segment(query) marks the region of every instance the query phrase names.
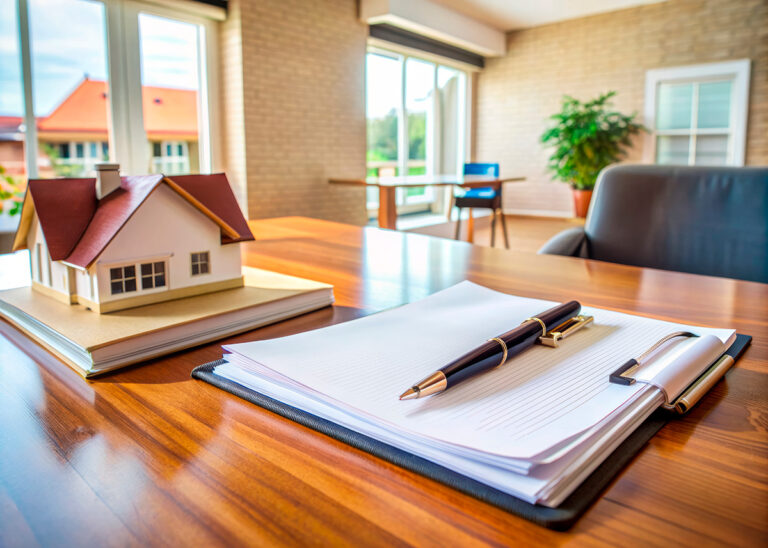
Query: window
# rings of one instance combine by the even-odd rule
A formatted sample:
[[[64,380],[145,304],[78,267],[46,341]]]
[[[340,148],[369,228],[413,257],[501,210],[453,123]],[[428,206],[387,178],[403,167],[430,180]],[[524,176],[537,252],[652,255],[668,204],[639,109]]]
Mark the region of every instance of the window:
[[[209,252],[191,253],[191,271],[192,275],[206,274],[210,272],[209,263]]]
[[[141,278],[142,284],[142,290],[163,287],[166,285],[165,270],[165,263],[161,261],[162,262],[145,263],[140,265]]]
[[[646,75],[646,101],[645,110],[647,125],[653,130],[646,147],[646,160],[661,164],[684,165],[744,165],[746,122],[748,106],[749,60],[651,70]]]
[[[141,77],[144,91],[151,94],[151,102],[145,96],[144,125],[148,140],[153,141],[163,134],[179,136],[179,141],[163,141],[161,155],[153,143],[153,154],[151,162],[151,172],[169,174],[200,173],[198,145],[199,135],[200,60],[199,55],[201,43],[206,39],[203,28],[199,25],[146,13],[139,13],[139,35],[142,73]],[[170,122],[174,125],[171,131],[158,125]]]
[[[182,10],[165,8],[155,1],[103,0],[0,0],[0,30],[8,43],[0,51],[0,66],[4,83],[0,101],[0,114],[11,114],[0,123],[0,137],[13,136],[14,144],[0,147],[13,150],[13,157],[3,161],[10,173],[29,177],[90,176],[95,162],[113,159],[126,174],[143,174],[154,169],[152,143],[170,135],[184,146],[174,145],[175,163],[162,165],[186,172],[211,172],[216,133],[210,121],[215,110],[216,91],[208,83],[217,81],[217,28],[214,19],[225,19],[226,10],[207,6],[198,8],[207,15],[193,16],[194,4]],[[18,4],[26,9],[25,18],[16,13]]]
[[[169,141],[165,141],[161,143],[153,143],[152,171],[155,173],[162,173],[167,175],[178,174],[184,174],[192,172],[191,168],[188,143],[184,142]]]
[[[37,150],[36,173],[32,176],[45,177],[69,176],[78,177],[91,175],[93,162],[86,161],[86,142],[69,142],[74,134],[88,134],[99,141],[108,139],[110,102],[106,93],[107,65],[106,26],[106,11],[104,3],[82,0],[28,0],[31,85],[34,115],[37,122]]]
[[[136,291],[137,287],[136,278],[136,269],[134,265],[129,265],[129,266],[110,268],[110,278],[111,294],[113,295]]]
[[[464,161],[467,100],[467,75],[465,71],[413,56],[372,46],[368,51],[366,64],[367,152],[368,176],[409,174],[458,173]],[[399,213],[429,210],[438,211],[445,207],[448,192],[438,187],[411,188],[397,190],[397,204]],[[378,207],[378,195],[375,189],[369,189],[368,198],[369,215],[374,216]]]

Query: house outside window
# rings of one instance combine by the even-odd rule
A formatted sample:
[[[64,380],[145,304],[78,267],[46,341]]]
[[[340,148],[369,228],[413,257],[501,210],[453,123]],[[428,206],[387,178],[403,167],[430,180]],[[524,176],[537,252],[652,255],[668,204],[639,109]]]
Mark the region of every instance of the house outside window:
[[[217,92],[212,84],[218,81],[216,56],[217,21],[226,19],[224,8],[190,6],[182,11],[155,1],[67,0],[27,0],[23,2],[9,1],[0,27],[10,44],[0,54],[0,65],[19,66],[33,75],[28,81],[12,75],[7,91],[12,96],[11,127],[17,129],[18,141],[4,147],[13,150],[14,156],[4,163],[13,167],[12,175],[28,178],[67,176],[92,176],[93,163],[106,159],[119,163],[127,173],[146,173],[154,168],[151,142],[173,142],[173,152],[160,162],[167,173],[204,173],[213,171],[213,151],[218,143],[218,127],[211,122],[217,110]],[[68,43],[66,59],[52,58],[47,52],[58,43]],[[27,11],[24,18],[17,12],[18,5]]]
[[[209,252],[203,252],[191,253],[191,273],[194,277],[195,275],[208,274],[210,271],[210,265]]]
[[[727,62],[649,70],[646,75],[646,92],[645,112],[646,124],[651,130],[645,149],[645,160],[650,163],[677,165],[719,165],[744,166],[750,68],[749,59]]]
[[[366,58],[367,161],[367,176],[411,175],[459,173],[465,157],[468,94],[467,85],[469,78],[465,70],[425,58],[376,46],[370,46]],[[437,212],[445,209],[448,195],[445,189],[437,187],[411,187],[397,190],[396,201],[399,213],[431,210]],[[368,216],[375,217],[378,207],[378,194],[375,189],[369,189],[367,200]]]
[[[162,173],[167,175],[182,174],[190,173],[190,160],[188,143],[183,141],[164,141],[160,143],[153,143],[152,171],[156,173]]]

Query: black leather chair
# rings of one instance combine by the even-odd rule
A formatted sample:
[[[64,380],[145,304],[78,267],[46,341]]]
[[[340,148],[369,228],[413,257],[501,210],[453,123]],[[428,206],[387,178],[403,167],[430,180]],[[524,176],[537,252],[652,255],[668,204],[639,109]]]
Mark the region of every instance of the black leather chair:
[[[727,167],[688,167],[641,165],[618,165],[604,169],[599,176],[584,228],[569,229],[555,236],[540,249],[539,253],[582,257],[617,263],[768,283],[768,167],[741,168]]]

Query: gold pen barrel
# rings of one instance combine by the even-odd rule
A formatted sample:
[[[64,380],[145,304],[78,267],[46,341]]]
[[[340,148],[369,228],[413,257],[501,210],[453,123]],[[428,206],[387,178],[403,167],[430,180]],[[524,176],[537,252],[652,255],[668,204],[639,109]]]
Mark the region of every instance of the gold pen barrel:
[[[726,354],[718,360],[700,377],[688,388],[681,395],[674,404],[675,410],[680,414],[684,414],[694,406],[720,379],[725,373],[734,363],[734,359],[730,356]]]

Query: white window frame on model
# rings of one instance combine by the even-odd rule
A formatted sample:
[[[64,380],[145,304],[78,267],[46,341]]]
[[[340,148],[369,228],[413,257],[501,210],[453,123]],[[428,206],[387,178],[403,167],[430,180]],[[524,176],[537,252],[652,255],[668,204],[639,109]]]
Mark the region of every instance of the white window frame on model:
[[[743,166],[745,162],[746,135],[749,101],[750,59],[740,59],[731,61],[654,69],[646,71],[644,122],[649,131],[645,138],[644,159],[645,163],[657,163],[657,137],[664,135],[680,135],[689,137],[688,165],[695,165],[696,137],[700,135],[728,135],[729,141],[726,163],[732,166]],[[690,83],[694,84],[692,127],[687,129],[665,130],[656,129],[658,93],[660,84],[677,84]],[[695,118],[698,106],[698,87],[701,83],[728,81],[732,83],[729,127],[725,129],[697,129]]]
[[[196,276],[211,274],[211,266],[210,251],[200,251],[190,253],[190,270],[191,276]],[[197,265],[198,272],[193,271]],[[203,273],[203,264],[205,270]]]

